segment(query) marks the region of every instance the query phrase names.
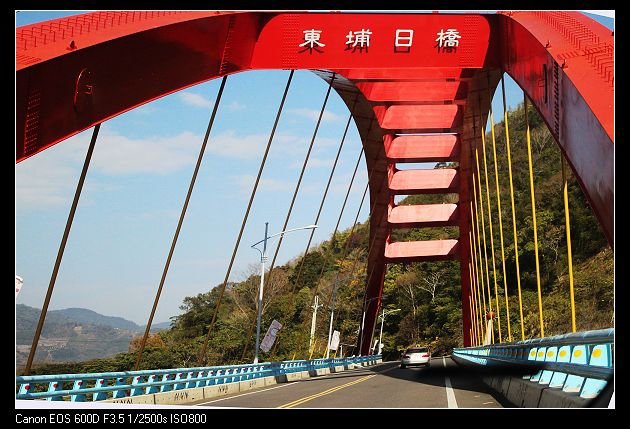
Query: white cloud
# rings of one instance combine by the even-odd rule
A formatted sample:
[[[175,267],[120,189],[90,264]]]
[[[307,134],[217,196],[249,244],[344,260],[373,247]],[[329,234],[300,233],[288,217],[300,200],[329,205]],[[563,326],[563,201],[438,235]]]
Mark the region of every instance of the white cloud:
[[[85,155],[92,131],[88,130],[73,137],[17,164],[15,168],[15,202],[17,210],[66,205],[70,202],[79,177],[82,161]]]
[[[100,133],[91,162],[90,171],[95,171],[112,176],[141,173],[150,174],[166,174],[194,164],[200,147],[201,137],[190,132],[185,132],[169,137],[149,137],[142,139],[135,139],[123,136],[104,128]],[[15,196],[16,208],[23,209],[42,208],[69,204],[78,180],[92,131],[88,130],[64,141],[16,165],[15,170]],[[88,172],[88,178],[84,187],[102,190],[102,186],[94,182]]]
[[[245,109],[247,107],[237,101],[232,101],[231,103],[226,106],[228,110],[233,112],[236,111],[240,111]]]
[[[268,141],[268,136],[263,134],[238,135],[234,130],[228,130],[211,137],[207,149],[208,152],[218,155],[231,158],[244,159],[257,158],[261,156]]]
[[[196,107],[204,108],[208,108],[212,106],[212,102],[201,95],[195,93],[189,92],[182,92],[178,94],[183,103],[189,105]]]
[[[306,168],[316,168],[323,167],[332,168],[333,162],[334,164],[334,159],[328,159],[310,158]],[[290,165],[290,168],[301,168],[303,164],[303,161],[299,161],[294,163]]]
[[[111,176],[119,176],[131,174],[169,174],[184,168],[190,168],[195,164],[203,137],[187,130],[174,136],[133,138],[121,135],[108,128],[102,127],[89,170]],[[42,208],[69,204],[75,189],[92,131],[87,130],[16,165],[15,170],[15,202],[18,209]],[[268,141],[268,134],[251,134],[241,135],[232,129],[211,137],[206,150],[208,154],[235,159],[260,159]],[[298,169],[310,139],[290,134],[277,134],[273,143],[270,156],[281,154]],[[292,188],[294,184],[273,179],[263,179],[261,185],[264,191],[284,191]],[[310,158],[309,167],[328,167],[332,165],[332,160]],[[320,138],[314,143],[320,147],[339,143],[334,139]],[[254,176],[242,177],[240,184],[250,191]],[[85,189],[103,189],[101,185],[92,180],[89,174]]]
[[[261,178],[257,192],[273,192],[294,190],[295,184],[288,181],[284,181],[270,178]],[[231,180],[243,191],[250,193],[255,181],[255,176],[251,175],[240,175],[236,176],[231,176]]]
[[[251,134],[241,135],[233,130],[228,130],[218,134],[213,137],[211,136],[207,151],[214,154],[230,158],[243,159],[260,159],[262,156],[268,142],[269,136],[266,134]],[[298,136],[291,134],[284,134],[280,133],[275,135],[274,140],[272,144],[270,156],[277,156],[279,153],[290,156],[299,155],[302,157],[306,154],[307,148],[310,142],[310,137]],[[340,143],[334,139],[326,138],[318,138],[313,145],[322,146],[338,145]],[[303,158],[299,159],[299,167],[303,162]],[[327,162],[319,160],[318,162]]]
[[[288,109],[288,112],[292,114],[316,121],[319,117],[320,113],[320,110],[311,109],[307,108],[296,108],[292,109]],[[341,120],[340,116],[332,112],[325,110],[322,118],[322,122],[336,122]]]
[[[93,163],[95,168],[106,174],[113,175],[136,174],[141,173],[164,174],[175,172],[181,168],[195,163],[197,158],[201,143],[202,137],[191,132],[185,131],[177,135],[166,137],[149,137],[141,139],[134,139],[111,132],[106,132],[100,137],[95,150]]]
[[[58,206],[67,204],[70,199],[78,177],[76,169],[68,167],[63,167],[47,168],[45,162],[38,162],[35,170],[42,171],[36,175],[30,174],[27,169],[16,167],[15,176],[15,200],[16,208],[23,209],[34,208],[44,206]]]

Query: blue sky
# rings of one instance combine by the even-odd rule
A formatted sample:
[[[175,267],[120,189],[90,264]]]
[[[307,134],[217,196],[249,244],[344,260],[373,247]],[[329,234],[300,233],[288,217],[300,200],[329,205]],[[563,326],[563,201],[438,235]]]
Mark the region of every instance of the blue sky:
[[[146,323],[220,81],[216,79],[170,95],[103,123],[57,280],[50,308],[86,307],[107,315],[123,316],[140,324]],[[255,71],[229,76],[223,97],[169,271],[155,319],[156,323],[178,314],[182,298],[210,290],[223,279],[288,74],[288,71]],[[15,166],[16,233],[16,273],[24,278],[24,285],[16,302],[41,307],[92,130],[85,131]],[[259,254],[248,246],[264,237],[264,222],[269,221],[271,234],[281,229],[327,87],[326,83],[308,71],[296,71],[287,101],[230,278],[239,281],[258,268]],[[349,113],[339,96],[332,91],[289,226],[312,225]],[[361,146],[355,125],[351,125],[313,243],[330,238]],[[340,228],[351,226],[368,178],[363,160]],[[286,236],[276,264],[281,265],[304,251],[309,232],[301,231]],[[16,26],[62,17],[79,12],[23,12],[16,13]],[[522,101],[522,94],[508,77],[508,105]],[[370,210],[366,201],[359,219],[364,222]],[[613,19],[597,17],[604,25],[612,26]],[[500,97],[495,97],[494,110],[501,112]]]

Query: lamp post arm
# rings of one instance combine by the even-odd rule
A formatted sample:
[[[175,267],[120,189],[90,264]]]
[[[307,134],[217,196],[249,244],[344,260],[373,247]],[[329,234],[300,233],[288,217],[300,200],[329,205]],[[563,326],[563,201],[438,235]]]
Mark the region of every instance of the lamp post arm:
[[[250,247],[255,248],[253,247],[257,245],[264,242],[266,240],[282,235],[292,232],[305,229],[313,229],[319,227],[316,225],[310,225],[308,226],[300,227],[282,231],[267,237],[255,243]]]

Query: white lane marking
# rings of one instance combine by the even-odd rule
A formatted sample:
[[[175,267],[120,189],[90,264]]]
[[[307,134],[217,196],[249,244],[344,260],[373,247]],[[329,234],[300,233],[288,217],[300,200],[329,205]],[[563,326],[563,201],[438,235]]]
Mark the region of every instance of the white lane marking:
[[[445,381],[446,390],[447,398],[447,404],[448,408],[458,408],[457,402],[455,396],[450,379],[450,377],[446,376]],[[444,367],[446,368],[446,364],[445,357],[442,357]]]
[[[240,397],[254,394],[258,393],[262,393],[268,391],[289,386],[295,384],[294,382],[290,382],[290,383],[279,385],[281,386],[272,387],[268,389],[261,390],[245,393],[238,395],[227,397],[222,398],[202,403],[196,404],[195,405],[197,406],[204,405],[216,402],[232,399]]]
[[[492,401],[488,401],[490,402],[485,402],[481,404],[483,405],[493,404],[495,402]]]

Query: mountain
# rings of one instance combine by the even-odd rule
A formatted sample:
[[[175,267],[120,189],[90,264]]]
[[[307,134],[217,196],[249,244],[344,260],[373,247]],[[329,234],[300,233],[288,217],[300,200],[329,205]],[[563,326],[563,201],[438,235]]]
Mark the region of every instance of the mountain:
[[[140,330],[140,326],[129,320],[120,317],[103,315],[91,310],[83,308],[68,308],[66,309],[49,311],[49,315],[58,314],[66,318],[77,322],[98,325],[113,327],[113,328],[126,329],[132,331],[136,331]]]
[[[151,332],[153,332],[170,329],[172,321],[166,321],[168,322],[153,323],[151,327]],[[139,331],[144,332],[145,328],[146,330],[146,325],[141,326],[143,327],[139,327]]]
[[[59,310],[52,310],[48,312],[36,354],[36,362],[80,361],[111,356],[128,350],[131,339],[144,331],[144,327],[121,317],[103,315],[92,310],[81,308],[70,308]],[[26,361],[40,314],[40,310],[23,304],[16,304],[16,362],[19,366]],[[170,322],[163,322],[152,325],[152,332],[169,328]]]

